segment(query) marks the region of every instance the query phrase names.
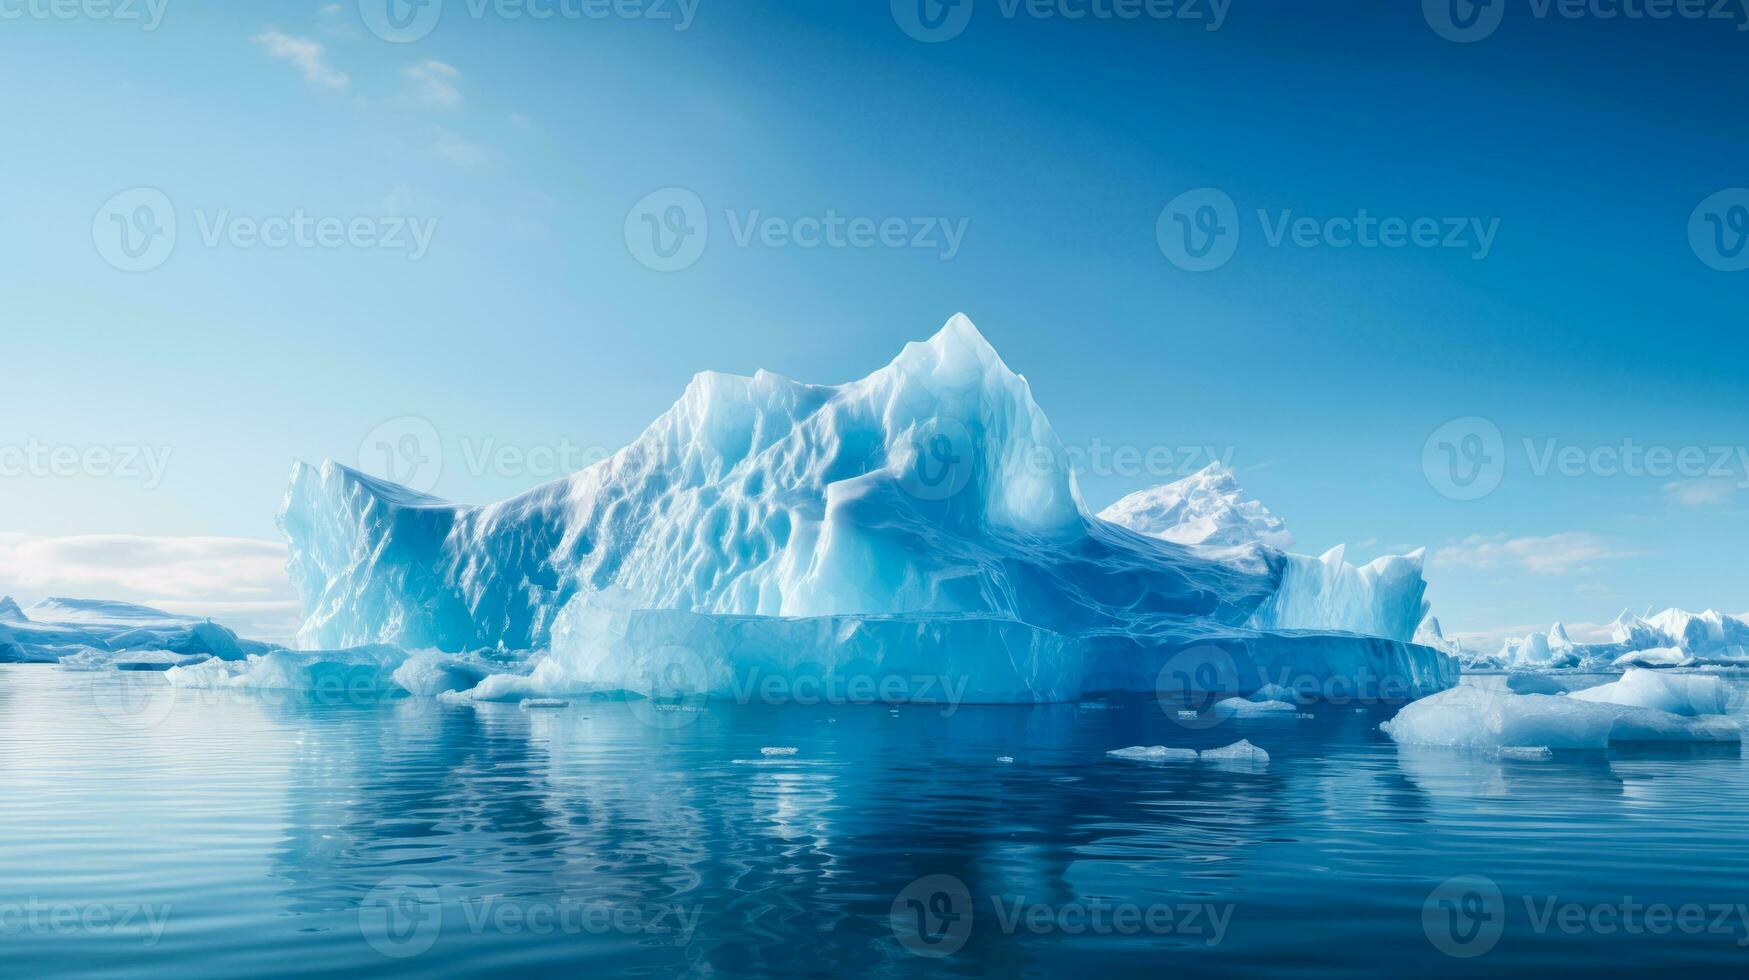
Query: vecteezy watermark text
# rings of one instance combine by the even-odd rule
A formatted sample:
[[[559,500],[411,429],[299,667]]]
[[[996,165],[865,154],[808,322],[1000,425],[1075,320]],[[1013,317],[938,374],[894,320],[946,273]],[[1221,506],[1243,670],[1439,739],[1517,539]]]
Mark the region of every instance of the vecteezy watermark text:
[[[1520,14],[1510,0],[1422,0],[1423,14],[1429,26],[1442,38],[1457,43],[1474,43],[1490,37],[1499,29],[1509,13],[1516,18],[1527,14],[1534,21],[1566,20],[1635,21],[1703,20],[1731,24],[1738,31],[1749,30],[1749,0],[1525,0],[1525,10]]]
[[[1198,24],[1207,32],[1219,31],[1226,21],[1233,0],[994,0],[994,11],[1004,20],[1030,19],[1044,21],[1177,21]],[[952,40],[964,32],[973,17],[977,0],[889,0],[893,20],[907,36],[925,43],[939,43]]]
[[[1228,931],[1235,908],[1234,904],[1193,901],[1139,903],[1116,901],[1098,897],[1072,902],[1040,902],[1023,895],[987,895],[987,910],[958,876],[933,874],[914,880],[896,895],[889,907],[889,926],[901,946],[909,953],[930,959],[955,955],[971,939],[984,911],[984,921],[1005,936],[1020,934],[1079,936],[1169,936],[1210,946],[1220,945]]]
[[[133,445],[98,445],[76,446],[44,443],[33,439],[22,444],[0,445],[0,478],[74,478],[137,480],[147,490],[155,489],[162,483],[173,452],[172,447]]]
[[[787,216],[769,215],[759,208],[725,209],[722,216],[731,241],[737,248],[865,250],[876,249],[909,250],[933,254],[943,262],[957,257],[966,237],[969,219],[935,215],[911,216],[846,215],[831,207],[817,215]],[[711,218],[701,197],[687,188],[669,187],[647,194],[627,212],[622,233],[629,252],[640,264],[659,272],[676,272],[690,267],[702,257],[710,237]]]
[[[1402,249],[1453,250],[1475,261],[1485,260],[1491,253],[1502,221],[1498,217],[1413,215],[1377,215],[1363,207],[1350,214],[1319,216],[1299,214],[1292,208],[1278,209],[1256,209],[1254,213],[1264,246],[1271,248],[1393,250]],[[1187,271],[1206,272],[1223,267],[1234,256],[1242,239],[1240,210],[1231,197],[1217,188],[1205,187],[1180,193],[1165,206],[1156,220],[1156,241],[1163,254],[1174,265]]]
[[[32,897],[20,902],[14,901],[0,902],[0,936],[27,934],[77,936],[113,936],[138,937],[145,946],[157,945],[167,927],[171,909],[170,904],[50,901]]]
[[[1707,444],[1674,445],[1642,442],[1629,437],[1617,442],[1585,444],[1570,443],[1555,437],[1524,437],[1520,445],[1526,470],[1535,478],[1613,478],[1718,481],[1736,490],[1749,489],[1749,445]],[[1504,482],[1510,451],[1501,429],[1490,418],[1468,415],[1440,425],[1425,441],[1422,452],[1423,471],[1430,485],[1441,494],[1455,500],[1477,500],[1490,494]]]
[[[477,21],[492,18],[509,21],[560,22],[603,21],[611,19],[645,21],[671,25],[674,31],[683,32],[692,27],[701,0],[464,0],[460,2],[440,0],[358,0],[360,15],[367,28],[381,39],[395,43],[410,43],[427,37],[440,24],[447,7]]]
[[[1568,901],[1554,895],[1521,895],[1508,900],[1496,882],[1484,875],[1463,875],[1443,881],[1428,894],[1422,909],[1423,928],[1432,946],[1454,958],[1475,958],[1489,953],[1510,930],[1524,930],[1536,935],[1559,934],[1573,936],[1715,936],[1728,938],[1736,948],[1749,947],[1749,904],[1734,902],[1648,901],[1626,894],[1619,900],[1587,902]]]
[[[153,32],[162,24],[170,0],[0,0],[0,21],[34,20],[39,21],[60,21],[89,20],[139,24],[142,31]]]

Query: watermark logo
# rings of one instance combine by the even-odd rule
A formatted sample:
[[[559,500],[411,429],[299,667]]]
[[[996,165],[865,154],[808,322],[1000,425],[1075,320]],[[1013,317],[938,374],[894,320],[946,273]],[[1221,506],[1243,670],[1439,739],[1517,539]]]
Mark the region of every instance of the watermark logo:
[[[1157,675],[1155,686],[1156,697],[1162,709],[1179,724],[1187,728],[1202,729],[1219,726],[1226,718],[1212,709],[1216,703],[1240,689],[1241,680],[1236,662],[1226,651],[1213,645],[1199,644],[1176,653],[1166,661]]]
[[[116,728],[128,732],[142,732],[155,729],[169,718],[177,704],[178,688],[168,683],[160,671],[98,671],[91,674],[90,695],[99,715]]]
[[[712,679],[720,675],[720,664],[683,645],[668,644],[655,648],[639,658],[645,665],[637,693],[643,697],[628,696],[625,702],[633,717],[647,726],[661,730],[676,730],[690,726],[702,717],[708,704],[708,689]]]
[[[386,879],[370,890],[360,904],[358,921],[360,932],[367,943],[382,955],[397,959],[408,958],[425,953],[436,943],[442,930],[441,897],[435,885],[428,879],[415,875],[397,875]]]
[[[443,0],[359,0],[360,15],[367,28],[379,38],[392,43],[411,43],[425,38],[437,27],[443,12]]]
[[[978,462],[977,449],[970,431],[964,423],[950,417],[929,417],[911,429],[902,447],[908,447],[909,452],[897,461],[900,468],[900,485],[908,494],[920,500],[936,502],[948,499],[963,491],[973,477]]]
[[[1471,43],[1486,39],[1498,29],[1504,19],[1506,0],[1422,0],[1423,13],[1428,24],[1441,38],[1457,43]]]
[[[1688,241],[1695,255],[1709,267],[1722,272],[1738,272],[1749,268],[1749,188],[1728,188],[1714,193],[1701,202],[1691,214],[1688,224]]]
[[[140,939],[144,947],[156,946],[168,926],[172,906],[137,903],[88,903],[48,901],[34,896],[21,901],[0,902],[0,936],[31,934],[71,937],[78,936],[134,937]]]
[[[1156,237],[1161,251],[1174,265],[1186,271],[1205,272],[1220,268],[1231,259],[1238,245],[1239,221],[1236,206],[1230,196],[1215,188],[1205,187],[1184,192],[1168,203],[1157,218]]]
[[[1470,501],[1490,495],[1501,483],[1505,473],[1506,453],[1502,432],[1490,419],[1471,416],[1450,420],[1431,433],[1422,449],[1422,468],[1429,485],[1442,495],[1453,500]]]
[[[1422,921],[1424,931],[1431,944],[1442,953],[1455,958],[1473,958],[1489,953],[1499,941],[1505,929],[1505,903],[1501,890],[1493,880],[1481,875],[1462,875],[1442,882],[1430,892],[1423,904]]]
[[[443,469],[443,447],[438,433],[431,421],[415,416],[402,416],[382,422],[365,435],[357,450],[357,467],[360,471],[385,479],[421,493],[428,493],[436,487]]]
[[[103,203],[93,219],[92,237],[98,253],[108,264],[123,272],[146,272],[161,266],[172,256],[177,238],[177,218],[174,206],[166,194],[156,188],[136,187],[118,193]]]
[[[969,939],[975,920],[972,898],[964,882],[952,875],[936,874],[917,879],[900,891],[891,904],[889,922],[894,935],[902,947],[913,954],[928,958],[943,958],[957,953]]]
[[[624,225],[625,242],[631,255],[644,266],[658,272],[674,272],[689,268],[702,256],[709,237],[708,216],[702,199],[688,188],[668,187],[650,193],[635,204],[627,214]]]
[[[78,446],[46,443],[33,439],[21,444],[0,444],[0,478],[66,479],[78,477],[137,481],[147,491],[156,489],[164,480],[173,452],[172,447],[124,444]]]
[[[901,30],[913,39],[926,43],[939,43],[955,39],[967,28],[974,10],[974,0],[891,0],[892,17]]]

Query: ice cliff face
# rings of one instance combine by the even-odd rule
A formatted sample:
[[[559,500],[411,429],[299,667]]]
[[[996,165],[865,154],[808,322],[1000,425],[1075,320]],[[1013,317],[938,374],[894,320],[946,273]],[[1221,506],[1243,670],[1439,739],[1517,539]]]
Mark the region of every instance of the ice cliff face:
[[[834,625],[777,630],[799,644],[831,648],[825,638],[856,635],[864,653],[886,641],[946,645],[993,637],[992,655],[1031,658],[1013,681],[992,682],[993,700],[1020,700],[1082,689],[1094,673],[1112,673],[1116,658],[1215,632],[1249,642],[1274,629],[1339,630],[1406,642],[1421,616],[1419,560],[1394,559],[1355,570],[1336,555],[1306,560],[1279,553],[1280,522],[1240,500],[1228,474],[1208,473],[1206,492],[1168,489],[1130,511],[1158,530],[1182,515],[1209,528],[1202,542],[1249,543],[1243,561],[1212,548],[1135,531],[1089,514],[1077,493],[1067,453],[1029,391],[965,317],[955,317],[928,342],[909,344],[889,366],[840,387],[807,385],[762,372],[751,377],[697,375],[678,402],[624,450],[577,474],[497,505],[457,506],[378,481],[332,463],[295,467],[279,521],[290,542],[289,570],[307,608],[300,646],[334,648],[374,643],[443,650],[551,648],[573,677],[608,678],[617,668],[590,660],[609,639],[579,625],[606,621],[634,610],[648,638],[710,630],[680,613],[728,630],[731,617],[802,619]],[[776,636],[771,625],[743,619],[735,634]],[[896,619],[933,620],[923,628],[877,624]]]

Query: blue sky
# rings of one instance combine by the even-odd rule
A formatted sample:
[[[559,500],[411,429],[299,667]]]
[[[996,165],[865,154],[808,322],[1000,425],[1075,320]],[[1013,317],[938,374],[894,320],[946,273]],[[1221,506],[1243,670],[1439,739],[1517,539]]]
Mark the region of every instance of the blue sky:
[[[0,333],[9,366],[0,414],[0,593],[121,593],[264,623],[290,608],[263,549],[291,461],[413,450],[440,495],[483,502],[521,490],[626,442],[703,368],[849,381],[964,310],[1031,384],[1065,441],[1089,454],[1083,489],[1095,507],[1220,455],[1312,552],[1347,541],[1351,559],[1426,544],[1436,611],[1457,630],[1607,621],[1623,606],[1749,607],[1743,551],[1749,466],[1742,254],[1749,146],[1741,82],[1749,19],[1627,18],[1614,0],[1573,8],[1494,0],[1461,44],[1439,4],[974,0],[945,9],[933,44],[910,3],[442,0],[396,44],[380,36],[382,2],[75,4],[68,19],[38,0],[7,0],[0,51],[1,125]],[[1190,271],[1182,235],[1212,216],[1231,252],[1215,269]],[[672,257],[655,255],[644,210],[659,230],[708,228]],[[1484,459],[1482,497],[1452,483],[1451,459],[1467,471]],[[132,224],[142,203],[168,208],[176,227]],[[1391,243],[1345,246],[1366,222]],[[886,223],[886,241],[845,243]],[[78,450],[72,476],[49,453]],[[141,563],[180,571],[142,580]]]

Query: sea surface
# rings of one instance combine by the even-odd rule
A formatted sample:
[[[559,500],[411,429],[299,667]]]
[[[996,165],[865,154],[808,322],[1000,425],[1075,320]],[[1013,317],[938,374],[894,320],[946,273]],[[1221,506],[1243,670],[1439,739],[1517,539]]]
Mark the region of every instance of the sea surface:
[[[156,673],[0,666],[0,973],[9,976],[705,976],[988,975],[992,976],[1741,975],[1749,962],[1749,764],[1736,746],[1558,754],[1542,762],[1399,748],[1377,730],[1391,706],[1314,705],[1302,716],[1192,724],[1147,699],[1043,707],[717,704],[658,710],[643,702],[577,701],[564,708],[444,705],[430,699],[177,691]],[[1210,748],[1245,738],[1270,753],[1266,767],[1198,762],[1150,765],[1107,758],[1107,750],[1136,744]]]

